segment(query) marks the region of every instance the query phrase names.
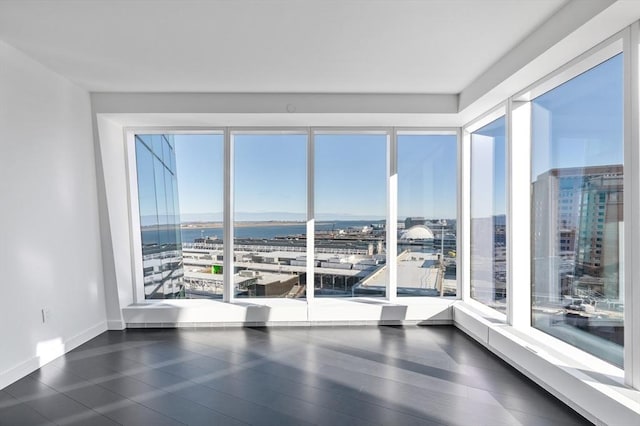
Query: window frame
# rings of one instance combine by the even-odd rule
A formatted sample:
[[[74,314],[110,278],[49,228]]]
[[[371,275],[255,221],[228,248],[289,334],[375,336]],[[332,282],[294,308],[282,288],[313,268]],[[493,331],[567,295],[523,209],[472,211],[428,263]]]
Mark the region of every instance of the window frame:
[[[302,127],[264,127],[252,126],[250,127],[231,127],[225,128],[225,157],[223,173],[225,177],[224,194],[224,210],[223,214],[224,246],[223,271],[224,289],[223,301],[232,303],[239,299],[245,303],[259,299],[255,297],[235,298],[235,284],[232,273],[235,267],[234,257],[235,247],[234,231],[235,227],[235,205],[234,201],[235,189],[235,135],[302,135],[306,136],[306,150],[308,156],[310,140],[308,128]],[[306,196],[307,216],[310,196],[309,191],[309,172],[307,169],[307,192]],[[307,236],[309,231],[309,221],[307,217]],[[307,238],[307,254],[309,249],[309,238]],[[310,264],[307,256],[307,273]],[[304,299],[309,297],[307,288]],[[263,300],[275,299],[259,297]]]
[[[398,177],[397,151],[398,136],[409,135],[425,136],[434,135],[456,136],[456,163],[457,167],[456,194],[456,244],[457,250],[456,265],[456,300],[462,300],[463,282],[462,278],[463,274],[462,267],[464,261],[462,258],[462,235],[463,229],[462,220],[462,203],[463,199],[462,192],[463,187],[461,169],[462,157],[462,145],[461,128],[435,127],[394,127],[392,135],[393,141],[393,152],[394,156],[390,165],[390,184],[393,183],[393,190],[389,194],[390,199],[395,199],[395,208],[394,215],[388,217],[394,217],[395,221],[393,222],[394,230],[387,233],[387,250],[393,250],[393,257],[388,256],[387,261],[393,263],[393,269],[389,269],[389,276],[394,288],[394,294],[395,298],[389,301],[393,301],[419,298],[430,299],[430,297],[418,296],[402,296],[400,299],[397,295],[397,262],[393,259],[397,259],[398,188]],[[395,179],[392,179],[395,173]],[[439,297],[446,299],[447,297]]]
[[[476,300],[471,297],[471,178],[471,139],[474,132],[505,116],[506,125],[505,144],[507,148],[507,152],[505,156],[507,173],[505,177],[506,183],[506,192],[505,197],[506,209],[507,251],[507,297],[511,293],[510,282],[508,275],[510,266],[509,227],[510,216],[509,205],[510,182],[508,172],[508,158],[509,134],[507,102],[502,102],[462,127],[463,151],[463,167],[461,171],[462,175],[460,179],[464,181],[463,198],[463,238],[462,245],[463,261],[462,300],[484,314],[500,321],[505,322],[508,315],[494,309]],[[507,314],[509,311],[509,305],[507,301]]]
[[[567,368],[579,368],[582,364],[606,376],[614,382],[640,389],[640,337],[637,332],[640,327],[640,290],[632,287],[634,277],[640,277],[640,262],[636,261],[640,249],[640,218],[636,214],[640,207],[640,20],[582,53],[554,71],[523,89],[462,127],[462,180],[464,185],[461,195],[464,202],[461,219],[465,228],[462,233],[463,264],[463,302],[486,318],[500,319],[495,311],[471,299],[469,291],[470,245],[469,233],[470,219],[470,133],[500,116],[497,110],[506,111],[507,127],[507,275],[507,314],[502,323],[524,337],[559,350],[575,363],[568,364]],[[539,96],[611,58],[623,52],[624,128],[624,221],[625,230],[624,253],[620,261],[625,282],[624,343],[624,366],[620,368],[531,326],[531,199],[530,194],[532,158],[531,151],[531,101]],[[523,340],[520,345],[529,348]]]
[[[223,302],[235,303],[233,276],[233,228],[234,224],[233,195],[234,168],[233,141],[234,134],[290,134],[307,135],[307,280],[314,280],[314,269],[313,265],[314,253],[315,199],[314,183],[315,179],[315,158],[314,151],[316,135],[374,134],[386,135],[386,176],[387,266],[389,270],[389,279],[386,285],[386,296],[382,298],[357,297],[358,299],[392,303],[397,302],[397,272],[395,259],[397,252],[397,138],[398,134],[424,135],[455,135],[458,166],[461,160],[461,146],[460,129],[452,127],[439,127],[335,126],[280,126],[188,127],[151,127],[138,126],[124,128],[128,191],[131,258],[133,297],[134,303],[149,304],[159,304],[166,300],[145,299],[142,271],[142,260],[135,146],[135,134],[209,134],[222,135],[224,140],[223,179],[224,183],[223,206],[223,230],[224,252],[223,270],[224,282]],[[420,297],[414,296],[402,297],[402,302],[410,305],[413,299],[441,299],[454,301],[461,299],[461,274],[459,267],[462,259],[458,259],[457,286],[457,297]],[[457,205],[457,246],[461,248],[461,180],[458,172],[456,201]],[[309,305],[313,304],[315,292],[307,290],[306,297],[302,299]],[[172,303],[187,304],[196,303],[193,299],[175,299]],[[276,302],[280,298],[259,298],[262,303]],[[241,298],[241,302],[256,301],[256,298]],[[322,299],[338,299],[330,296]],[[352,298],[338,298],[347,300]]]
[[[142,254],[142,246],[140,222],[140,210],[138,194],[138,184],[135,140],[136,134],[147,134],[151,135],[162,134],[168,134],[219,135],[224,134],[223,128],[200,129],[194,128],[179,129],[168,127],[133,127],[123,129],[124,133],[125,170],[127,186],[129,234],[131,258],[132,294],[134,303],[159,303],[165,299],[145,299]]]
[[[544,79],[515,95],[512,99],[512,104],[524,109],[529,123],[532,119],[532,111],[531,104],[534,99],[556,88],[621,53],[623,54],[623,88],[629,71],[626,65],[629,49],[624,49],[628,44],[629,33],[624,31],[613,36],[574,59]],[[628,204],[632,200],[630,195],[631,185],[637,185],[630,181],[626,175],[629,169],[635,168],[630,162],[627,151],[632,144],[627,134],[627,128],[632,120],[628,120],[627,109],[630,104],[628,100],[629,93],[625,89],[623,101],[624,106],[623,117],[623,166],[625,170],[623,194],[625,199],[624,214],[624,226],[633,228],[631,221],[637,222]],[[627,310],[633,311],[632,303],[627,302],[628,292],[625,290],[625,306],[624,323],[625,343],[623,348],[624,356],[623,367],[619,369],[624,371],[625,381],[630,383],[630,370],[636,370],[629,367],[630,361],[629,353],[637,352],[638,338],[635,343],[632,334],[633,324],[628,318],[633,314]],[[540,334],[551,337],[564,345],[568,345],[572,350],[577,350],[583,354],[582,358],[591,355],[581,349],[554,337],[534,327],[532,323],[532,286],[530,269],[528,285],[529,293],[528,302],[529,319],[528,324],[529,332],[542,338]],[[621,275],[626,283],[632,283],[631,271],[627,265],[632,265],[633,261],[629,258],[630,246],[637,245],[627,236],[622,246],[624,252],[620,261]],[[532,126],[529,124],[529,176],[533,167],[532,144]],[[532,239],[530,228],[528,245],[531,249]],[[617,369],[617,367],[594,356],[593,357]],[[529,215],[531,215],[531,197],[529,197]],[[522,303],[523,298],[519,294],[515,297]],[[511,116],[515,116],[517,110],[513,109]],[[625,289],[633,286],[625,285]]]

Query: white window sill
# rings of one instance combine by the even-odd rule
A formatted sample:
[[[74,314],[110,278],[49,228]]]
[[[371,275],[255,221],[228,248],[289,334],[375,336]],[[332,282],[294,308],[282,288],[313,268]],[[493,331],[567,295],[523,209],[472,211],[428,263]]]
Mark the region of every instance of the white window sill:
[[[232,304],[218,300],[197,299],[185,300],[154,300],[130,305],[122,310],[124,321],[127,327],[133,328],[150,327],[205,327],[228,326],[257,326],[261,325],[274,326],[346,325],[407,324],[453,324],[451,307],[457,300],[452,298],[404,297],[391,302],[381,298],[316,298],[308,303],[306,299],[261,299],[257,298],[245,299],[237,299]]]

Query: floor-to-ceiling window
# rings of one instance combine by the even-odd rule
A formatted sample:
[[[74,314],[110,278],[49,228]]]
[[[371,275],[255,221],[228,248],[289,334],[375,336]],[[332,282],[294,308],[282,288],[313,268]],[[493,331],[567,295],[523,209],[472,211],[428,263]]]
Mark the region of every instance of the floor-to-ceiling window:
[[[179,228],[180,224],[176,186],[175,149],[173,137],[165,135],[138,135],[135,141],[138,177],[138,186],[144,284],[144,294],[147,299],[185,298],[181,241]]]
[[[392,143],[391,130],[278,130],[260,131],[239,129],[222,131],[216,134],[141,134],[135,136],[137,205],[141,224],[143,277],[146,298],[221,298],[226,287],[232,297],[303,298],[311,291],[318,297],[385,297],[393,274],[397,279],[399,296],[455,296],[457,292],[457,132],[402,131],[397,136],[397,144]],[[223,206],[230,201],[232,215],[229,228],[225,227]],[[394,254],[386,249],[390,240],[398,250],[391,269],[387,262]],[[397,158],[398,176],[389,176],[392,158]],[[391,181],[398,178],[397,197],[389,195]],[[233,259],[225,261],[225,252],[233,240]],[[233,285],[224,282],[225,266],[230,269]],[[389,217],[397,224],[392,235],[387,233]],[[225,170],[225,148],[231,161]],[[390,203],[399,206],[399,216],[390,207]],[[173,236],[170,242],[159,241],[168,235]],[[224,187],[225,177],[230,179],[229,188]],[[234,238],[225,241],[225,231]]]
[[[384,133],[318,133],[314,135],[315,209],[316,232],[315,237],[315,296],[385,296],[387,281],[382,278],[386,269],[387,153],[388,134]]]
[[[144,299],[184,298],[220,298],[223,292],[222,267],[222,157],[223,135],[176,135],[148,134],[135,136],[136,168],[142,256]]]
[[[398,210],[397,268],[397,288],[398,296],[455,296],[457,287],[457,138],[456,134],[434,134],[414,132],[403,132],[397,136]]]
[[[304,297],[306,289],[306,242],[307,174],[306,168],[307,134],[267,133],[249,133],[233,132],[234,170],[234,275],[235,297],[286,297],[293,298]]]
[[[619,366],[623,364],[624,298],[624,277],[621,268],[624,229],[623,208],[623,56],[619,54],[531,100],[532,110],[532,321],[533,326],[569,343]]]
[[[471,210],[470,241],[471,265],[470,294],[473,299],[502,312],[506,311],[506,298],[507,294],[506,269],[507,251],[506,240],[506,175],[505,171],[506,137],[506,118],[502,116],[471,133],[470,143],[471,163],[470,191],[471,195],[470,210]]]

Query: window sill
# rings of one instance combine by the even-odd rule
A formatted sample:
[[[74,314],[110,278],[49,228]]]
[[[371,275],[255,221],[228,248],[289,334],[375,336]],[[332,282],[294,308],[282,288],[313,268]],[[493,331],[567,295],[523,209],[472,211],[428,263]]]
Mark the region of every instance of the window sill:
[[[242,299],[229,303],[218,300],[195,299],[189,300],[160,300],[130,305],[122,310],[124,321],[129,328],[157,327],[202,327],[261,326],[363,325],[453,324],[451,308],[457,299],[449,298],[404,297],[392,302],[378,298],[316,298],[308,303],[305,299]]]

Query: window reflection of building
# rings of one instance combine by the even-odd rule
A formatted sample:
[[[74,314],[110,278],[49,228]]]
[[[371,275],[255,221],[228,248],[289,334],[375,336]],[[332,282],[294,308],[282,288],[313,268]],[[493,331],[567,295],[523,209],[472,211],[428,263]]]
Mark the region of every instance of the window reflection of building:
[[[577,240],[576,263],[576,276],[589,276],[593,278],[595,286],[584,289],[598,296],[602,296],[612,299],[618,299],[620,295],[618,270],[620,254],[618,240],[622,229],[623,213],[623,181],[621,165],[615,173],[594,176],[586,180],[582,193],[582,199],[579,232]]]
[[[143,274],[145,299],[185,298],[183,260],[181,240],[176,171],[175,150],[172,135],[136,135],[136,152],[141,231]]]
[[[566,296],[575,296],[577,291],[585,291],[596,296],[619,297],[618,265],[619,253],[619,234],[622,222],[622,186],[623,174],[621,165],[571,168],[552,169],[540,175],[533,185],[534,263],[535,298],[542,303],[546,302],[559,303]]]

